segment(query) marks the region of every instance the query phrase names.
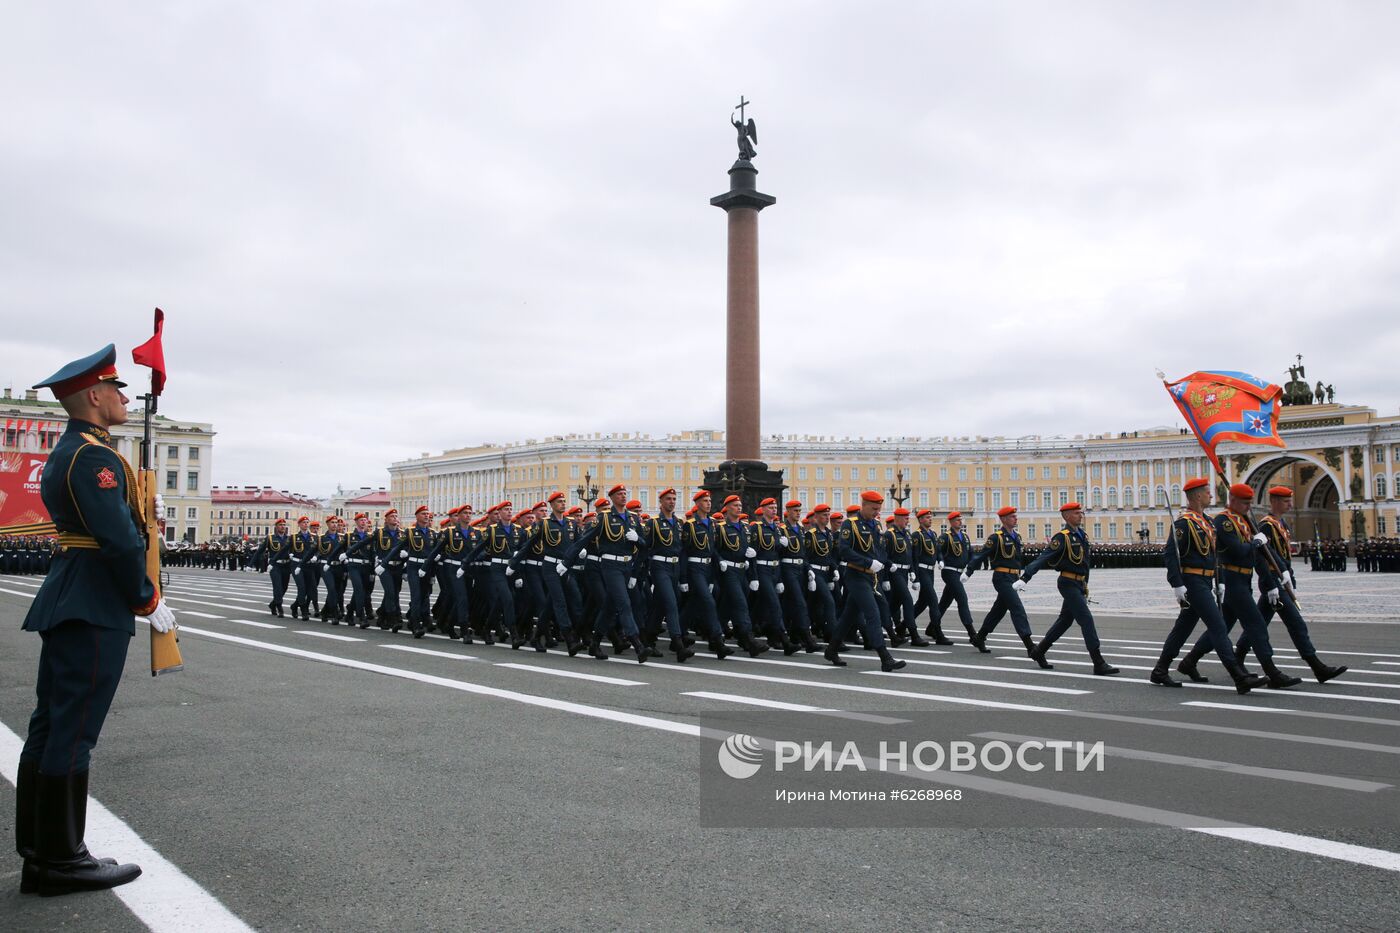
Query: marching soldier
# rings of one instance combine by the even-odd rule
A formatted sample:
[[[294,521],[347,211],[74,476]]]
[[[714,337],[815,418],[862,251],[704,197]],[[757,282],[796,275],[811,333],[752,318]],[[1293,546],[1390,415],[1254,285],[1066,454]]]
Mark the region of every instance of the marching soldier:
[[[290,554],[291,540],[287,533],[287,520],[279,517],[274,524],[274,529],[259,546],[254,558],[256,565],[268,572],[272,588],[272,599],[267,606],[271,614],[280,617],[284,616],[283,605],[283,598],[288,586],[291,562]]]
[[[1025,564],[1021,539],[1016,531],[1018,524],[1017,508],[1008,506],[997,511],[1002,526],[994,531],[982,547],[982,554],[989,563],[992,575],[992,583],[997,597],[973,639],[973,644],[982,652],[987,653],[986,640],[1006,614],[1010,614],[1013,626],[1029,654],[1034,650],[1033,634],[1022,601],[1014,583],[1020,576]]]
[[[375,570],[383,588],[384,594],[377,612],[380,628],[398,632],[402,626],[400,591],[403,575],[403,563],[398,556],[402,534],[397,509],[390,509],[384,516],[384,526],[372,535],[374,542],[372,548]]]
[[[905,661],[892,657],[885,643],[880,611],[876,598],[876,583],[885,565],[876,555],[881,532],[878,518],[884,498],[876,491],[866,491],[861,494],[861,503],[857,516],[843,523],[838,553],[846,571],[847,602],[824,655],[835,666],[846,666],[838,653],[845,648],[844,639],[854,626],[860,624],[864,633],[866,648],[876,650],[881,660],[882,671],[889,672],[905,667]]]
[[[369,519],[367,513],[357,513],[354,517],[355,529],[348,535],[345,559],[346,571],[351,590],[348,622],[352,624],[358,619],[360,629],[368,629],[371,617],[370,601],[373,585],[373,577],[368,570],[373,562],[373,537],[369,532]]]
[[[580,601],[571,578],[569,554],[580,532],[569,514],[566,495],[561,491],[554,491],[546,500],[549,514],[536,524],[543,565],[541,573],[545,596],[544,609],[540,616],[540,624],[547,634],[551,623],[557,628],[572,658],[584,646],[578,631]]]
[[[470,610],[465,561],[474,544],[471,531],[472,509],[468,504],[449,510],[449,523],[439,535],[431,560],[432,564],[440,569],[439,580],[448,596],[446,621],[440,622],[449,638],[461,637],[465,644],[472,644],[470,625]]]
[[[321,618],[331,621],[331,625],[339,625],[344,615],[343,594],[345,569],[342,560],[345,556],[345,540],[339,529],[339,516],[328,516],[327,521],[327,534],[323,535],[318,542],[317,554],[322,578],[327,590],[327,598]]]
[[[1214,581],[1219,571],[1215,527],[1203,512],[1211,498],[1210,479],[1198,476],[1183,485],[1188,505],[1174,524],[1173,536],[1164,547],[1168,580],[1182,609],[1163,646],[1161,654],[1149,678],[1153,683],[1168,687],[1180,687],[1181,683],[1170,677],[1169,668],[1199,618],[1205,623],[1207,644],[1213,645],[1241,695],[1265,684],[1265,679],[1246,673],[1241,662],[1236,659],[1216,597]],[[1188,670],[1196,670],[1193,661]]]
[[[1051,668],[1045,653],[1073,623],[1079,624],[1088,653],[1093,663],[1093,673],[1102,676],[1116,675],[1119,671],[1104,660],[1091,611],[1088,606],[1088,581],[1091,567],[1092,547],[1082,526],[1084,512],[1079,502],[1069,502],[1059,509],[1067,526],[1053,536],[1050,546],[1027,566],[1013,584],[1013,588],[1019,593],[1036,573],[1046,565],[1058,571],[1057,587],[1063,600],[1059,615],[1030,655],[1043,668]]]
[[[815,573],[808,565],[806,530],[800,522],[802,503],[795,499],[786,502],[781,530],[787,543],[780,542],[781,579],[783,586],[782,603],[786,617],[794,621],[802,647],[808,653],[814,653],[819,648],[813,636],[807,604],[807,593],[816,591]]]
[[[932,528],[934,512],[927,508],[920,508],[915,515],[919,527],[911,536],[914,552],[913,570],[919,593],[912,611],[915,622],[924,609],[928,609],[930,620],[924,633],[938,645],[951,645],[955,643],[942,632],[938,600],[937,580],[941,578],[943,567],[939,551],[939,536]]]
[[[1268,548],[1268,537],[1255,527],[1248,513],[1255,493],[1248,484],[1238,483],[1231,486],[1227,509],[1215,516],[1213,523],[1216,534],[1218,580],[1223,577],[1222,609],[1227,633],[1238,618],[1271,688],[1282,689],[1300,684],[1302,679],[1283,674],[1274,663],[1265,621],[1254,601],[1252,591],[1254,572],[1260,573],[1260,586],[1269,602],[1278,605],[1281,583],[1274,574]],[[1201,639],[1180,662],[1177,669],[1197,683],[1207,680],[1195,668],[1210,646],[1209,639]]]
[[[406,530],[400,542],[397,553],[405,562],[405,578],[408,583],[410,598],[408,620],[414,639],[422,638],[426,633],[429,620],[429,602],[432,590],[432,581],[428,574],[430,569],[428,559],[433,549],[435,537],[431,524],[432,514],[426,505],[420,505],[415,511],[415,524]]]
[[[718,601],[720,617],[732,623],[737,643],[754,658],[769,650],[768,642],[754,635],[746,592],[757,591],[759,585],[756,576],[751,576],[750,562],[758,553],[750,546],[748,526],[740,520],[742,503],[738,495],[728,495],[721,506],[721,519],[712,523],[714,534],[714,552],[717,568],[716,588],[720,596]]]
[[[601,639],[615,623],[636,653],[638,662],[643,664],[652,652],[642,643],[633,612],[630,590],[637,585],[632,566],[635,560],[635,544],[640,538],[635,519],[626,509],[628,489],[624,484],[617,484],[608,491],[611,508],[598,511],[596,524],[575,541],[575,552],[586,556],[590,545],[597,551],[603,600],[589,647],[590,656],[604,661],[609,657],[601,650]]]
[[[901,623],[908,635],[910,643],[918,647],[926,647],[932,643],[921,637],[916,624],[915,599],[912,591],[920,586],[913,572],[913,562],[915,558],[915,545],[908,529],[910,513],[907,508],[899,507],[894,510],[890,524],[883,534],[883,550],[888,560],[886,587],[893,608],[898,606]]]
[[[765,498],[760,504],[750,528],[749,543],[756,553],[751,565],[758,588],[749,587],[755,594],[753,604],[757,615],[764,620],[770,643],[777,638],[785,655],[790,656],[800,650],[798,645],[792,642],[787,632],[780,598],[786,589],[780,577],[780,552],[787,542],[787,538],[775,521],[777,508],[775,498]]]
[[[651,631],[659,631],[659,620],[664,617],[670,640],[670,649],[681,664],[696,653],[688,645],[680,617],[680,565],[685,550],[681,523],[675,516],[676,490],[669,488],[659,494],[659,514],[642,523],[640,531],[639,549],[648,564],[652,585],[651,615],[648,626]]]
[[[809,576],[808,581],[810,616],[814,621],[813,629],[828,643],[835,639],[836,619],[835,587],[840,578],[836,536],[830,526],[832,512],[829,504],[819,503],[810,514],[811,523],[805,534]]]
[[[309,621],[309,609],[311,602],[310,579],[314,566],[317,543],[310,530],[310,519],[306,516],[302,516],[297,519],[298,531],[292,538],[290,555],[293,579],[296,586],[297,593],[293,606],[293,619],[300,617]]]
[[[488,510],[488,520],[479,543],[469,559],[475,561],[479,555],[489,561],[484,573],[487,600],[486,621],[488,629],[493,630],[503,638],[508,630],[512,649],[517,649],[525,642],[517,623],[512,581],[516,571],[509,566],[517,545],[516,527],[511,523],[512,502],[504,501]],[[494,638],[489,633],[486,637],[488,644],[494,643]]]
[[[981,559],[981,553],[975,553],[967,535],[963,530],[963,522],[960,511],[952,511],[947,517],[949,530],[938,537],[938,549],[943,567],[941,574],[944,586],[937,608],[939,620],[955,600],[959,617],[968,634],[970,643],[976,645],[975,637],[976,633],[964,584],[974,572],[974,564]],[[980,650],[986,650],[983,645]]]
[[[302,575],[309,592],[310,606],[318,619],[322,618],[322,609],[319,598],[320,592],[320,564],[321,526],[319,521],[313,520],[310,523],[310,534],[313,540],[313,545],[311,557],[309,561],[310,567],[308,572]]]
[[[175,618],[146,572],[145,547],[140,526],[143,509],[132,468],[114,448],[109,428],[127,422],[127,400],[116,371],[114,345],[68,365],[35,387],[50,387],[71,420],[51,453],[40,481],[40,498],[58,530],[62,549],[32,602],[22,629],[39,633],[42,641],[34,709],[17,767],[15,836],[17,851],[24,860],[20,891],[48,896],[116,887],[140,876],[140,866],[92,857],[84,843],[91,750],[96,744],[122,674],[137,616],[163,634],[175,627]]]
[[[699,624],[692,627],[706,636],[710,649],[720,661],[734,652],[725,645],[723,629],[720,624],[714,594],[715,522],[711,517],[711,496],[706,490],[699,490],[692,496],[694,508],[684,527],[682,539],[684,561],[680,590],[687,596],[684,615],[694,623],[698,618]]]

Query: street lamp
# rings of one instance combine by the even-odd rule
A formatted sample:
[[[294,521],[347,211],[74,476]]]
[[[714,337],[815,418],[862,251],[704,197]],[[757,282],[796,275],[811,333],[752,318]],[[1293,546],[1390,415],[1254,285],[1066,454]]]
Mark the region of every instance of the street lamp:
[[[574,489],[575,496],[582,501],[586,512],[590,511],[599,494],[599,487],[592,482],[591,472],[585,471],[582,483]]]
[[[909,484],[905,483],[902,468],[897,470],[895,483],[890,486],[888,490],[890,498],[896,502],[898,507],[903,507],[905,501],[910,498],[911,488]]]

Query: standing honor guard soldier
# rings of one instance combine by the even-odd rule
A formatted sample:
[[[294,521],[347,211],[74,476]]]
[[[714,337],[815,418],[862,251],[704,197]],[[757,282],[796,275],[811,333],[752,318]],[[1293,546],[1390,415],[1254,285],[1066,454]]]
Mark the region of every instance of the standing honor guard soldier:
[[[1008,612],[1015,630],[1023,642],[1028,653],[1033,652],[1035,645],[1031,628],[1019,593],[1014,585],[1024,567],[1024,558],[1022,542],[1016,530],[1018,523],[1017,508],[1009,506],[997,510],[1001,525],[987,540],[982,551],[984,558],[989,562],[992,574],[992,583],[997,597],[973,640],[974,645],[982,652],[988,652],[985,641]]]
[[[861,625],[867,649],[875,650],[880,657],[883,671],[889,672],[903,668],[906,662],[893,657],[886,646],[876,596],[876,582],[885,565],[877,557],[877,547],[881,531],[878,518],[884,499],[877,491],[861,492],[861,502],[858,514],[844,522],[840,532],[839,555],[846,569],[847,602],[824,655],[835,666],[846,666],[838,654],[844,647],[844,638],[855,624]]]
[[[1114,675],[1120,672],[1104,660],[1091,611],[1088,606],[1088,581],[1091,567],[1092,547],[1082,527],[1084,512],[1080,502],[1069,502],[1059,509],[1067,526],[1054,535],[1049,546],[1027,566],[1013,583],[1013,588],[1019,593],[1036,573],[1047,565],[1060,573],[1056,584],[1063,600],[1060,613],[1040,643],[1030,652],[1030,656],[1043,668],[1049,669],[1052,665],[1046,660],[1046,652],[1073,623],[1079,623],[1088,653],[1093,662],[1093,673],[1102,676]]]
[[[1249,484],[1238,483],[1230,486],[1228,507],[1213,518],[1218,553],[1217,580],[1223,580],[1222,612],[1227,633],[1237,618],[1268,680],[1269,688],[1282,689],[1300,684],[1302,679],[1284,674],[1274,663],[1265,621],[1254,601],[1252,590],[1254,572],[1260,573],[1260,587],[1267,601],[1277,606],[1281,600],[1280,588],[1285,584],[1274,575],[1268,536],[1254,527],[1249,512],[1255,493]],[[1211,638],[1201,638],[1176,668],[1195,682],[1204,682],[1208,679],[1199,674],[1197,664],[1211,646]],[[1233,657],[1232,650],[1224,654]]]
[[[108,428],[127,422],[127,400],[115,368],[115,347],[111,345],[92,355],[69,364],[34,388],[50,388],[71,419],[48,459],[40,481],[40,496],[58,531],[60,549],[27,614],[22,629],[41,633],[35,707],[16,771],[16,849],[24,860],[20,892],[47,896],[116,887],[140,876],[140,867],[91,856],[84,842],[91,750],[96,744],[117,687],[138,615],[163,634],[175,627],[175,619],[146,570],[146,544],[141,535],[143,511],[132,468],[113,447]]]
[[[1164,547],[1168,581],[1182,609],[1164,644],[1159,658],[1150,675],[1150,682],[1168,687],[1179,687],[1181,683],[1170,677],[1169,668],[1199,618],[1205,624],[1207,643],[1213,645],[1241,695],[1267,683],[1264,679],[1246,673],[1242,664],[1236,661],[1215,591],[1215,582],[1219,573],[1215,527],[1203,512],[1211,498],[1210,480],[1204,476],[1187,480],[1183,487],[1187,500],[1186,510],[1174,521],[1173,536]]]
[[[939,620],[950,606],[956,600],[959,617],[968,634],[970,643],[976,645],[975,637],[976,633],[964,584],[974,571],[974,564],[981,559],[981,553],[974,553],[970,540],[963,530],[963,521],[960,511],[952,511],[947,517],[949,530],[941,535],[938,540],[944,586],[937,608]]]
[[[287,522],[285,518],[278,518],[274,525],[274,529],[259,546],[254,558],[255,565],[267,570],[272,588],[272,599],[267,606],[272,615],[281,617],[285,615],[282,603],[289,582],[291,561],[290,554],[291,540],[287,533]]]

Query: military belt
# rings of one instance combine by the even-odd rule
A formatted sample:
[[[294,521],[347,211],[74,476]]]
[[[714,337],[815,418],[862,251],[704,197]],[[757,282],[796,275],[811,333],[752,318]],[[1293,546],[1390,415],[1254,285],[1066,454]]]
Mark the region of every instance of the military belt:
[[[1087,581],[1087,575],[1083,574],[1079,574],[1067,571],[1060,571],[1060,577],[1067,578],[1079,582]]]
[[[1249,568],[1235,565],[1225,564],[1221,564],[1222,569],[1249,576],[1252,576],[1253,572],[1253,568]]]
[[[724,567],[742,569],[747,569],[747,561],[736,561],[720,560],[720,565]]]
[[[922,568],[932,570],[936,570],[936,564],[932,564],[923,562],[918,562],[915,566]]]
[[[889,568],[894,569],[907,570],[912,566],[908,563],[892,563]]]
[[[542,562],[538,560],[530,559],[524,559],[520,562],[529,566],[542,566]]]
[[[600,559],[617,562],[629,562],[633,559],[631,556],[603,554],[604,555],[599,555]]]
[[[82,533],[60,531],[57,536],[59,547],[69,549],[86,549],[95,550],[100,549],[100,545],[96,538]],[[31,552],[25,550],[26,554]]]
[[[652,560],[670,564],[674,564],[679,562],[679,558],[659,555],[652,555],[650,559]]]
[[[710,564],[710,558],[694,557],[687,557],[688,562],[699,564]]]
[[[554,564],[561,563],[561,559],[553,556],[544,556],[542,560],[546,563],[550,563]]]
[[[851,569],[868,575],[875,576],[875,572],[868,568],[860,566],[854,563],[848,562],[847,561],[846,566]]]
[[[447,559],[443,559],[443,563],[450,565],[456,566],[460,566],[461,562],[460,560]]]
[[[776,567],[780,565],[780,561],[766,560],[757,560],[756,562],[759,566]]]
[[[1016,574],[1020,574],[1020,568],[994,567],[993,572]]]
[[[504,558],[491,558],[490,561],[491,564],[498,564],[505,565],[509,563],[509,560]]]
[[[602,559],[597,555],[588,555],[585,560],[591,561],[598,562]]]
[[[425,562],[425,558],[419,558],[409,557],[407,562],[414,563],[421,563]]]
[[[805,561],[801,559],[789,558],[783,558],[780,563],[794,565],[801,565],[805,563]]]
[[[1185,574],[1199,575],[1209,577],[1213,577],[1215,573],[1214,569],[1187,567],[1183,567],[1181,571]]]
[[[347,558],[347,562],[350,563],[364,564],[370,562],[366,559],[358,558]]]

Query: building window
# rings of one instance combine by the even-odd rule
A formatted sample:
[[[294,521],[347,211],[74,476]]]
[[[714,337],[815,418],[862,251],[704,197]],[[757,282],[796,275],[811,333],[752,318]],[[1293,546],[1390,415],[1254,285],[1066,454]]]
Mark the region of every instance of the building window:
[[[165,509],[167,521],[172,522],[177,518],[177,508],[173,506],[167,506]]]
[[[1107,496],[1108,508],[1113,509],[1118,508],[1118,492],[1117,487],[1113,487],[1109,487]]]
[[[1036,526],[1034,522],[1027,524],[1027,532],[1026,532],[1028,540],[1036,540]]]
[[[1156,536],[1158,540],[1165,539],[1165,526],[1164,522],[1160,520],[1156,522]]]
[[[981,539],[985,538],[985,526],[980,523],[976,525],[975,533],[976,539]]]
[[[928,468],[920,468],[919,473],[919,477],[920,481],[925,482],[928,480]]]
[[[167,446],[167,460],[178,460],[179,456],[179,450],[178,446]]]
[[[939,479],[942,481],[946,481],[949,477],[948,468],[946,467],[939,467]]]
[[[1001,467],[993,467],[991,471],[991,477],[993,481],[1001,479]]]
[[[832,505],[834,509],[838,511],[844,508],[844,503],[843,490],[834,488]]]
[[[1044,510],[1049,511],[1053,509],[1052,493],[1048,488],[1042,492],[1042,502]]]
[[[984,480],[984,468],[978,466],[975,471],[975,477],[978,482]]]
[[[1011,467],[1009,473],[1009,480],[1019,480],[1019,467]]]
[[[983,491],[979,490],[975,494],[975,509],[979,512],[985,511],[985,495]]]
[[[199,448],[192,446],[187,448],[188,459],[193,462],[198,461],[199,459]]]
[[[968,508],[968,495],[966,491],[960,490],[958,494],[958,508],[964,510]]]
[[[821,466],[817,466],[815,469],[815,478],[818,480],[825,480],[825,468]],[[839,476],[833,476],[833,478],[839,478]]]
[[[1387,498],[1387,484],[1385,476],[1375,476],[1375,498],[1379,499],[1383,499]]]
[[[178,491],[178,471],[167,471],[166,476],[166,483],[165,488],[169,491]]]
[[[801,465],[798,469],[798,480],[807,480],[807,467]]]
[[[643,509],[649,508],[649,489],[642,489],[639,493],[639,501]]]
[[[649,479],[649,468],[646,464],[639,467],[639,474],[638,478],[641,480],[645,480]],[[625,467],[624,469],[624,477],[627,475]]]
[[[570,479],[577,479],[581,478],[581,470],[579,464],[573,464],[570,468]]]
[[[885,480],[890,481],[894,479],[894,473],[893,468],[887,467],[885,470]],[[871,478],[874,479],[873,475]]]
[[[1019,509],[1020,505],[1020,491],[1013,489],[1010,493],[1010,500],[1009,504],[1011,507]]]
[[[876,468],[870,467],[867,471],[867,477],[869,481],[876,481],[877,475]],[[852,472],[853,479],[859,479],[855,471]]]
[[[1062,479],[1067,478],[1067,466],[1061,465],[1058,469],[1058,478]]]
[[[832,479],[838,481],[842,479],[842,468],[838,466],[834,466],[832,469]]]
[[[966,481],[968,477],[967,468],[965,467],[958,467],[958,481]]]
[[[826,498],[826,488],[818,488],[816,491],[816,496],[817,504],[820,504],[824,502]]]
[[[197,492],[199,487],[199,475],[197,471],[192,471],[187,473],[187,491]]]
[[[1098,487],[1094,487],[1091,494],[1091,508],[1102,508],[1102,490]]]
[[[940,490],[938,495],[939,501],[939,508],[946,510],[949,506],[949,491],[945,489]]]
[[[197,520],[198,516],[198,511],[197,507],[188,507],[187,509],[186,520],[192,522]]]
[[[919,506],[926,509],[929,505],[929,494],[928,490],[924,489],[919,491]]]
[[[1118,526],[1116,522],[1109,522],[1109,532],[1108,536],[1109,540],[1116,540],[1118,536]]]
[[[808,496],[809,490],[805,487],[798,490],[798,499],[804,503],[810,503],[809,494]]]
[[[691,466],[691,479],[694,481],[698,481],[700,476],[700,470],[698,466]]]
[[[609,464],[604,467],[604,477],[610,479],[614,477],[614,465]]]

